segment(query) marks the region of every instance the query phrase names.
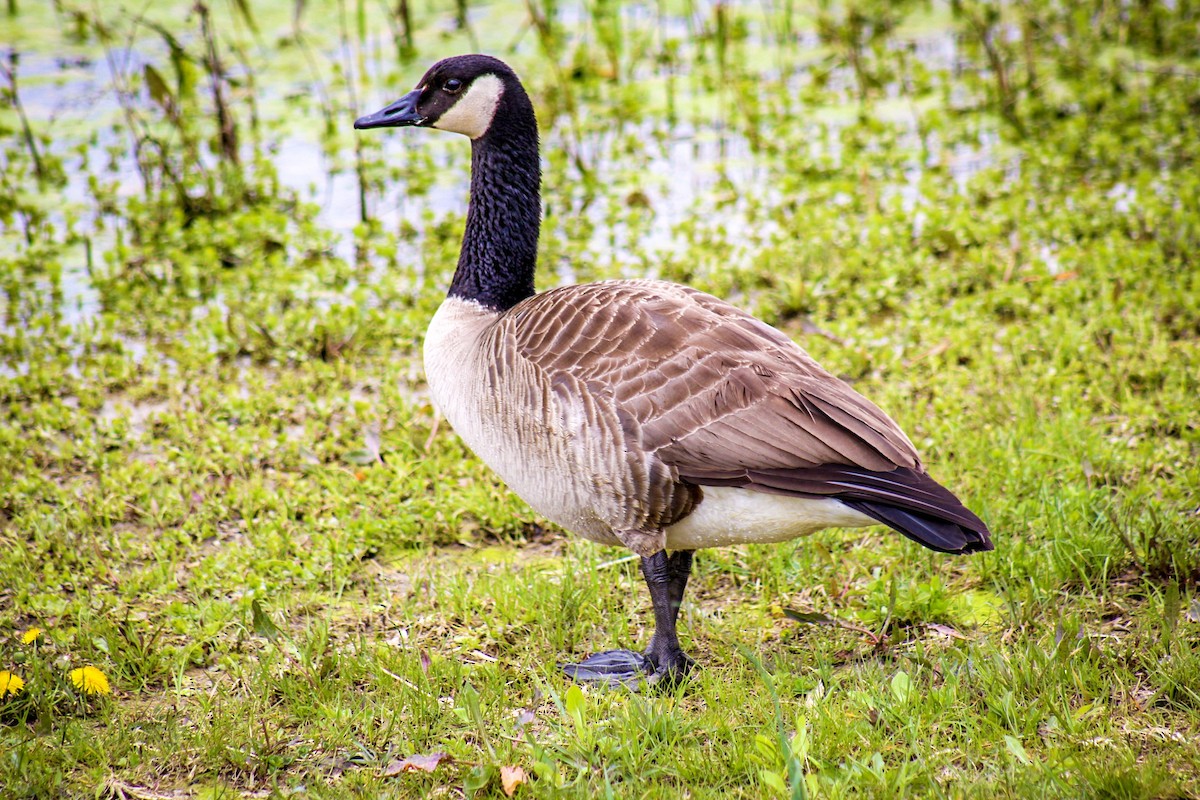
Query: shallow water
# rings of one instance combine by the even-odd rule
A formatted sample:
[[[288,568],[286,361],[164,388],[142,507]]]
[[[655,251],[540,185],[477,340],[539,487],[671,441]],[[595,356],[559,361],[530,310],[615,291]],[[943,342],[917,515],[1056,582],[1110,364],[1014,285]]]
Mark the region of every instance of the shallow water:
[[[619,12],[624,34],[630,41],[676,41],[679,63],[628,56],[636,83],[583,85],[581,117],[560,113],[543,126],[547,236],[576,237],[575,256],[543,264],[540,286],[611,276],[656,276],[660,257],[687,258],[692,245],[684,228],[706,228],[724,241],[745,241],[736,258],[752,267],[756,245],[781,235],[768,210],[796,200],[773,180],[792,169],[794,152],[756,145],[782,135],[807,149],[807,156],[837,170],[842,163],[842,131],[855,121],[854,71],[835,62],[815,32],[798,26],[788,38],[778,33],[778,22],[749,4],[743,38],[726,57],[753,61],[728,86],[689,37],[712,24],[715,5],[693,4],[690,17],[633,4]],[[364,145],[370,162],[392,170],[381,191],[366,192],[370,217],[382,232],[413,232],[393,237],[394,253],[388,260],[361,251],[354,232],[361,226],[360,181],[354,171],[353,117],[398,95],[443,49],[431,47],[397,70],[384,27],[372,27],[359,39],[336,36],[335,7],[317,7],[305,28],[306,62],[283,34],[291,28],[278,19],[275,35],[246,36],[235,20],[216,21],[265,68],[253,76],[259,122],[256,134],[246,128],[247,97],[236,98],[231,107],[240,116],[243,161],[250,162],[256,149],[269,155],[283,191],[317,207],[315,223],[331,235],[333,257],[349,263],[365,257],[373,267],[337,288],[322,289],[319,307],[348,301],[361,285],[391,280],[389,264],[406,264],[414,287],[430,277],[444,283],[453,264],[426,261],[423,246],[429,225],[466,214],[469,150],[466,143],[449,136],[405,131],[373,135]],[[94,180],[102,181],[119,204],[144,193],[130,143],[134,137],[117,91],[130,86],[125,105],[151,122],[162,115],[143,83],[147,64],[170,76],[170,50],[156,31],[126,21],[127,34],[117,46],[69,36],[52,11],[28,11],[30,36],[10,20],[0,29],[19,56],[19,94],[33,128],[49,135],[44,149],[62,158],[67,181],[49,215],[52,229],[71,229],[59,272],[34,279],[26,288],[67,328],[89,323],[108,309],[94,279],[112,269],[104,257],[127,222],[109,205],[97,204]],[[873,113],[899,132],[891,139],[905,165],[881,182],[884,201],[898,196],[918,236],[923,222],[923,177],[929,168],[947,167],[962,190],[977,173],[996,166],[998,136],[984,127],[972,140],[942,144],[937,130],[920,137],[918,115],[894,81]],[[824,106],[808,108],[802,118],[768,112],[757,121],[753,139],[736,119],[745,109],[746,69],[796,95],[820,78]],[[953,31],[945,27],[896,35],[888,47],[920,60],[931,72],[960,70],[964,63]],[[586,4],[564,4],[556,19],[569,38],[589,39]],[[480,42],[514,41],[487,27],[499,16],[521,20],[523,10],[476,10]],[[517,38],[515,63],[534,58],[535,35],[527,30]],[[5,334],[22,322],[13,307],[29,303],[4,294],[9,311],[4,317]],[[185,47],[197,47],[194,14],[176,32]],[[556,91],[553,80],[527,75],[532,92]],[[332,103],[333,131],[325,132],[320,105]],[[208,300],[219,314],[228,309],[225,295],[219,290]],[[0,246],[20,249],[15,231],[8,230]],[[776,103],[767,88],[749,103]],[[353,97],[344,79],[348,69],[357,77]],[[200,163],[211,169],[218,157],[203,151]],[[196,91],[204,108],[204,77],[198,76]],[[1014,178],[1020,162],[1012,156],[1005,167]],[[643,98],[628,90],[643,83],[650,89]],[[245,72],[226,52],[230,73]],[[667,84],[672,98],[664,110],[661,93]],[[90,242],[92,270],[87,264],[84,240]],[[565,165],[550,153],[570,153]]]

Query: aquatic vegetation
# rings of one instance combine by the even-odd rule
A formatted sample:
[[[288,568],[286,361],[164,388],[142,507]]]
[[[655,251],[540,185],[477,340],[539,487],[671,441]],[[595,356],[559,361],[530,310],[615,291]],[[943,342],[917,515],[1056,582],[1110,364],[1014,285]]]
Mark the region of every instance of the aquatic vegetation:
[[[288,793],[422,796],[448,788],[532,796],[1065,796],[1187,797],[1200,791],[1200,414],[1200,47],[1194,3],[771,3],[380,3],[355,0],[126,4],[59,0],[0,8],[0,684],[0,784],[12,797]],[[680,632],[707,665],[684,694],[646,697],[583,692],[533,664],[569,660],[611,641],[644,639],[636,570],[624,553],[566,539],[514,499],[434,416],[423,391],[419,338],[450,277],[465,212],[468,149],[456,138],[355,137],[353,118],[408,89],[432,57],[482,48],[502,56],[526,75],[542,124],[545,183],[541,284],[656,274],[726,296],[780,327],[903,423],[937,474],[989,521],[999,549],[972,561],[931,558],[883,530],[823,533],[791,546],[701,552]],[[69,676],[89,664],[112,692],[85,696]],[[529,773],[505,788],[501,767]]]

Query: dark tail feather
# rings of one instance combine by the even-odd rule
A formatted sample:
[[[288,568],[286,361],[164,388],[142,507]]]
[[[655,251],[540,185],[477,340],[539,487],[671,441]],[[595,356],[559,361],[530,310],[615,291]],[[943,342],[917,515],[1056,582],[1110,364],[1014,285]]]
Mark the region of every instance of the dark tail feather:
[[[886,504],[839,498],[843,504],[888,526],[923,546],[941,552],[959,554],[993,550],[986,527],[981,532],[952,522]]]
[[[770,470],[746,469],[705,473],[694,468],[680,471],[681,478],[699,485],[732,485],[765,492],[790,495],[831,497],[860,512],[893,528],[910,539],[937,551],[952,553],[967,553],[992,550],[990,532],[981,519],[963,505],[954,494],[921,471],[900,467],[888,472],[870,471],[857,466],[831,464],[818,467]]]

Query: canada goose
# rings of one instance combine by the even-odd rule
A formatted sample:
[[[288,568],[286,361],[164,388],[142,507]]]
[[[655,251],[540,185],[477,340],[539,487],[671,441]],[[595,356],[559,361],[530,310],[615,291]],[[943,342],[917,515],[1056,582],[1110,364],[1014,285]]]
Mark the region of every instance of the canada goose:
[[[832,526],[858,527],[883,523],[930,549],[955,554],[993,549],[986,525],[951,493],[928,476],[909,438],[881,410],[822,368],[787,336],[719,298],[663,280],[622,280],[563,287],[535,295],[534,278],[541,215],[538,131],[533,106],[514,72],[503,62],[482,54],[443,59],[428,70],[416,88],[388,107],[354,121],[355,128],[430,127],[464,134],[473,140],[470,200],[462,248],[447,297],[431,320],[423,351],[433,401],[468,446],[535,510],[566,529],[600,543],[626,546],[638,554],[654,608],[655,629],[644,655],[626,650],[603,652],[562,668],[576,680],[674,682],[694,665],[678,644],[676,620],[696,549],[747,542],[779,542]]]

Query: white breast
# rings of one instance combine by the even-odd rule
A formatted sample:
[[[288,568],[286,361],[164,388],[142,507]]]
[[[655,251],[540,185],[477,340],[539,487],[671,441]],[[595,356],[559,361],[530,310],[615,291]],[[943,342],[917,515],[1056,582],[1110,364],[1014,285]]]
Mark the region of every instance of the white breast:
[[[433,401],[471,450],[502,478],[506,485],[539,513],[577,535],[607,544],[619,544],[609,527],[598,519],[595,512],[597,486],[581,478],[588,473],[579,462],[579,450],[571,442],[587,432],[580,429],[582,422],[559,409],[545,407],[549,393],[541,391],[536,375],[522,373],[529,367],[518,359],[507,360],[509,370],[502,385],[489,388],[489,370],[504,355],[490,352],[486,334],[499,315],[475,302],[449,297],[440,306],[427,331],[424,349],[426,373]]]

